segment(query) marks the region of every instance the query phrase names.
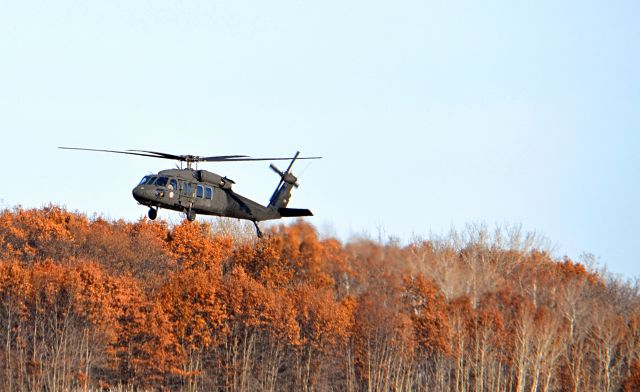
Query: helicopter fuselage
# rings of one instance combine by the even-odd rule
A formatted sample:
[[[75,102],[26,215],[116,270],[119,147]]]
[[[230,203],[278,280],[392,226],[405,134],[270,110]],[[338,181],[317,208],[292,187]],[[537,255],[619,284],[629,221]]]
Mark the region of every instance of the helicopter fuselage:
[[[133,197],[141,204],[154,209],[163,208],[187,213],[188,218],[195,218],[195,214],[212,215],[259,221],[282,218],[277,208],[264,206],[234,192],[231,188],[234,182],[227,178],[205,170],[181,169],[170,169],[161,171],[156,174],[145,176],[132,191]],[[155,217],[155,212],[150,212],[150,217]]]
[[[62,149],[112,153],[175,160],[186,164],[187,168],[164,170],[152,175],[146,175],[132,191],[133,197],[141,204],[149,207],[148,217],[152,220],[156,219],[159,208],[185,212],[189,221],[195,220],[197,214],[211,215],[250,220],[254,223],[259,238],[262,234],[256,222],[287,217],[300,217],[313,215],[309,209],[288,208],[292,188],[298,187],[297,179],[291,172],[292,165],[298,159],[318,159],[322,157],[299,157],[299,150],[292,158],[287,169],[283,172],[271,163],[270,168],[279,175],[280,181],[266,207],[232,191],[233,180],[208,171],[193,169],[193,164],[200,162],[236,162],[278,160],[288,160],[289,158],[276,157],[268,158],[255,158],[244,155],[221,155],[204,157],[193,155],[179,155],[147,150],[129,150],[125,151],[71,147],[58,147]]]

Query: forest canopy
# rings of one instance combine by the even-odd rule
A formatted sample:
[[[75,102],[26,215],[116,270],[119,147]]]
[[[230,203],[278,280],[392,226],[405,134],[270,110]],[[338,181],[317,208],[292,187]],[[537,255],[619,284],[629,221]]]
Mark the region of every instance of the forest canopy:
[[[416,240],[406,245],[358,238],[345,242],[318,234],[317,229],[303,221],[273,227],[259,240],[235,223],[183,222],[178,224],[142,219],[136,222],[111,221],[49,206],[38,209],[13,208],[0,211],[0,388],[7,391],[133,388],[138,390],[247,391],[261,390],[352,391],[422,390],[481,391],[521,391],[640,390],[640,297],[637,283],[616,279],[568,258],[556,258],[539,246],[534,237],[515,230],[488,231],[483,226],[444,238]]]

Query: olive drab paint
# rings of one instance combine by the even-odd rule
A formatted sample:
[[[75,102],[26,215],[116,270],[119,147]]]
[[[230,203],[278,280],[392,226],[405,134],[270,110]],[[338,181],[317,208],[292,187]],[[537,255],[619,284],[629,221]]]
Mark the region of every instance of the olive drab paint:
[[[168,209],[185,213],[189,221],[195,220],[197,214],[243,219],[252,221],[256,228],[258,236],[263,236],[256,222],[291,217],[312,216],[311,210],[305,209],[287,208],[293,187],[298,187],[297,179],[290,170],[297,159],[318,159],[322,157],[299,157],[298,151],[293,158],[254,158],[242,155],[234,155],[203,157],[191,155],[178,155],[142,150],[130,150],[124,151],[66,147],[58,147],[62,149],[104,152],[177,160],[187,164],[185,168],[162,170],[156,174],[146,175],[132,191],[133,197],[139,204],[149,207],[148,215],[151,220],[156,219],[159,208]],[[280,181],[266,207],[234,192],[232,188],[235,181],[212,172],[192,168],[195,162],[238,162],[245,161],[286,160],[292,159],[288,167],[283,173],[271,163],[270,168],[280,176]]]

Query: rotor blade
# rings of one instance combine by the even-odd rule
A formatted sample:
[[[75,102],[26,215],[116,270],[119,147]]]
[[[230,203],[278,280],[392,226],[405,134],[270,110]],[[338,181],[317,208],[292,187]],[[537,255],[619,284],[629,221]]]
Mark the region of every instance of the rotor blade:
[[[294,163],[298,157],[300,153],[298,150],[295,155],[291,161],[285,173],[286,174],[290,173],[290,171]]]
[[[178,155],[171,154],[153,151],[141,150],[127,150],[130,151],[134,151],[148,153],[156,154],[163,157],[173,159],[180,160],[184,160],[191,159],[194,161],[219,161],[228,159],[233,158],[239,158],[248,157],[245,155],[232,155],[218,156],[206,157]]]
[[[249,156],[245,155],[227,155],[225,156],[221,156],[201,157],[200,160],[202,161],[206,161],[210,162],[215,161],[221,161],[238,158],[246,158]]]
[[[224,159],[219,161],[222,162],[226,162],[247,161],[267,161],[284,160],[288,160],[286,161],[293,159],[290,157],[286,158],[282,158],[278,157],[279,158],[238,158]],[[322,159],[322,157],[300,157],[295,159],[299,160],[302,159],[304,160],[311,159]]]
[[[285,174],[281,171],[272,163],[269,167],[281,177],[285,176],[283,175]]]
[[[132,151],[142,153],[155,154],[156,157],[162,158],[180,160],[184,160],[184,157],[179,155],[171,154],[160,152],[151,151],[143,150],[126,150],[128,151]]]
[[[279,170],[272,162],[269,167],[280,176],[280,180],[275,190],[270,199],[270,206],[273,202],[273,201],[280,190],[281,186],[284,181],[284,173]]]
[[[122,154],[141,156],[157,158],[175,159],[179,159],[181,158],[176,158],[159,155],[144,154],[139,152],[118,151],[116,150],[93,149],[86,148],[64,147],[58,147],[59,149],[74,150],[88,151],[101,152],[106,152]],[[135,149],[131,151],[136,151]]]
[[[284,158],[280,157],[270,158],[254,158],[243,155],[227,155],[221,156],[201,157],[188,155],[178,155],[160,152],[145,150],[130,150],[124,151],[99,149],[68,147],[59,147],[60,149],[75,150],[101,152],[106,152],[130,155],[158,158],[186,161],[188,160],[193,161],[220,162],[261,161],[289,160],[292,158]],[[302,157],[296,159],[320,159],[323,157]]]

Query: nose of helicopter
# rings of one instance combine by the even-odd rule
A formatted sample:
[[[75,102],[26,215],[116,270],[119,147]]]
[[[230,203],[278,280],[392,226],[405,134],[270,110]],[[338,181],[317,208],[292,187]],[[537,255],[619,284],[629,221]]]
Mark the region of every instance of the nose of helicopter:
[[[144,187],[145,186],[137,186],[132,190],[132,194],[135,200],[141,203],[149,198],[146,195],[146,191]]]

